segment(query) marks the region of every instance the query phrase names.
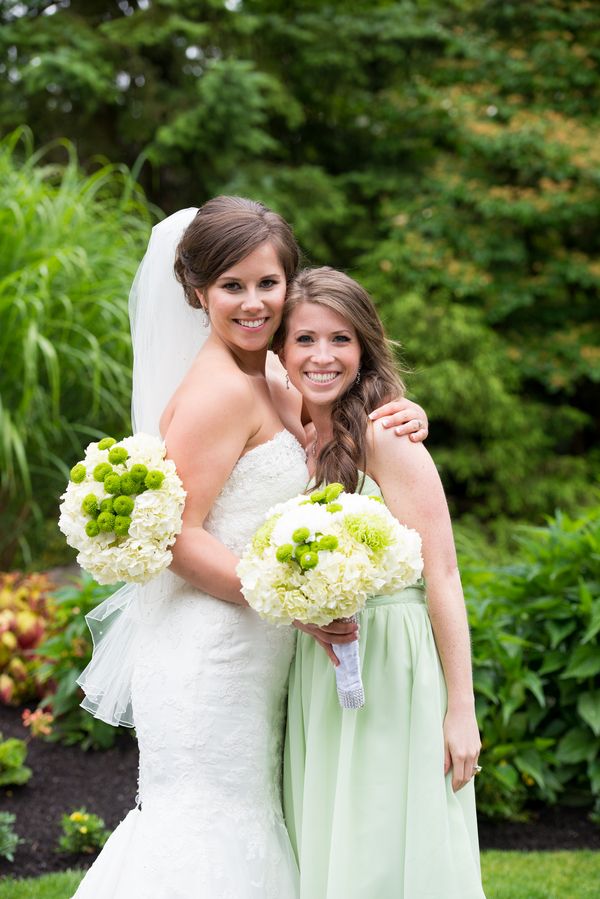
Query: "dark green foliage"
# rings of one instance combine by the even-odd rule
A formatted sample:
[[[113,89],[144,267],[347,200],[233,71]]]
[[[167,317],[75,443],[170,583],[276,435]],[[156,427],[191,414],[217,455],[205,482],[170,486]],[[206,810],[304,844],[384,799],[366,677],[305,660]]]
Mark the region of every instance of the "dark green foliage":
[[[26,783],[32,776],[32,770],[24,764],[27,756],[27,748],[26,743],[22,740],[13,738],[2,741],[2,734],[0,734],[0,787],[11,785],[21,785]]]
[[[594,392],[600,377],[597,306],[599,281],[598,110],[600,106],[600,8],[587,0],[538,0],[517,4],[491,0],[328,2],[265,0],[183,2],[156,0],[146,5],[75,0],[44,15],[45,3],[0,4],[0,59],[8,76],[0,86],[0,127],[6,131],[24,121],[34,122],[38,141],[69,135],[86,163],[99,152],[132,165],[142,153],[142,183],[164,210],[200,203],[218,191],[246,193],[273,205],[293,222],[310,262],[343,266],[370,286],[393,336],[401,341],[413,373],[409,386],[433,417],[430,445],[442,469],[456,512],[484,517],[539,516],[559,506],[571,511],[585,501],[598,472],[598,422]],[[125,294],[131,270],[118,267],[119,289]],[[131,229],[109,221],[116,240]],[[137,240],[127,248],[133,265],[141,249]],[[122,384],[113,399],[123,403]]]
[[[81,580],[59,590],[54,597],[56,608],[54,635],[43,643],[37,651],[44,661],[40,670],[40,675],[51,691],[41,702],[40,706],[50,710],[54,717],[51,735],[48,739],[69,745],[80,744],[83,749],[94,749],[109,748],[125,729],[113,727],[95,718],[79,706],[84,694],[75,680],[91,659],[92,639],[84,616],[117,588],[101,587],[86,574]]]
[[[18,846],[22,841],[13,828],[16,818],[14,814],[0,810],[0,858],[4,858],[10,862],[14,862],[14,854]]]
[[[594,801],[596,816],[600,818],[600,508],[595,509],[577,520],[560,513],[544,527],[520,528],[514,562],[496,569],[463,561],[462,569],[471,625],[477,710],[484,741],[481,762],[484,769],[478,780],[479,809],[491,815],[517,817],[528,799],[588,805]]]

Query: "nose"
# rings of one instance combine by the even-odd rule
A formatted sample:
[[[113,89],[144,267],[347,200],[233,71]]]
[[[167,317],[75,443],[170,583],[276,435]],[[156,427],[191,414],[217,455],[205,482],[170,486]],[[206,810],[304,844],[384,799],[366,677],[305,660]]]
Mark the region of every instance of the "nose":
[[[259,311],[263,308],[263,301],[260,295],[258,288],[250,287],[245,291],[241,306],[243,310],[248,312]]]
[[[334,357],[331,351],[331,349],[327,340],[323,340],[317,342],[313,347],[313,360],[315,364],[325,365],[334,361]]]

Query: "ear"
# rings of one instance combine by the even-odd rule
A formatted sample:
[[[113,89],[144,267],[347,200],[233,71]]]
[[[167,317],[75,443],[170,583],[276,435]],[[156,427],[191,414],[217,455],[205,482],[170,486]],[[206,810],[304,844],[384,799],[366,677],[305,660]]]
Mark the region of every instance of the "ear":
[[[195,287],[194,291],[204,310],[207,311],[208,307],[206,299],[203,292],[199,289]]]

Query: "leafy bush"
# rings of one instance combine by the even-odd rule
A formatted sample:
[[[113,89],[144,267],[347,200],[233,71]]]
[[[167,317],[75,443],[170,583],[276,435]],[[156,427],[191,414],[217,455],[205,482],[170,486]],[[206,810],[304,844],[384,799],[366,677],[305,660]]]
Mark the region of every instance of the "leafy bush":
[[[95,718],[79,706],[84,695],[76,682],[77,677],[89,662],[92,652],[92,640],[84,616],[114,591],[115,587],[100,587],[89,575],[84,574],[80,580],[57,591],[54,595],[54,618],[51,636],[37,649],[42,659],[39,674],[45,694],[41,704],[46,712],[53,715],[52,731],[48,739],[70,745],[80,743],[83,749],[94,748],[107,748],[113,745],[119,733],[129,729],[115,728]]]
[[[483,735],[482,774],[477,780],[479,808],[487,814],[513,818],[526,815],[526,804],[531,798],[550,803],[585,804],[595,801],[595,817],[600,815],[600,509],[596,509],[577,520],[559,513],[544,527],[523,527],[517,534],[518,554],[511,564],[495,568],[463,560],[462,570],[471,626],[477,712]]]
[[[62,832],[58,844],[58,851],[63,853],[82,854],[90,854],[102,848],[110,835],[110,831],[106,829],[103,819],[93,814],[87,812],[84,807],[69,814],[63,815],[61,820]]]
[[[39,676],[40,661],[35,651],[52,627],[53,603],[50,594],[53,584],[44,574],[22,576],[17,573],[0,574],[0,702],[16,706],[25,701],[42,696],[42,687]]]
[[[4,858],[11,862],[14,861],[14,853],[19,844],[23,841],[15,832],[13,826],[16,819],[14,814],[0,810],[0,858]]]
[[[25,741],[16,738],[12,738],[2,741],[2,735],[0,732],[0,786],[15,785],[21,785],[26,783],[32,776],[32,770],[24,764],[27,754],[27,747]]]
[[[56,498],[68,478],[68,461],[81,454],[84,445],[104,431],[128,431],[131,357],[127,305],[129,287],[151,226],[150,210],[130,171],[121,166],[105,165],[88,177],[80,172],[74,147],[64,140],[34,153],[28,129],[19,129],[0,142],[0,265],[0,356],[2,363],[0,399],[0,565],[6,568],[19,550],[27,562],[33,549],[42,548],[43,520],[55,516]],[[64,165],[53,162],[61,152],[67,157]]]

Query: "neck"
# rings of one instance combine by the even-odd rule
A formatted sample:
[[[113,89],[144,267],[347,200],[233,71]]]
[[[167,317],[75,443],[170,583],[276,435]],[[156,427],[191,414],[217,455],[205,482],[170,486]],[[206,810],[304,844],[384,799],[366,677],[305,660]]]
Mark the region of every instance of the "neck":
[[[326,442],[327,443],[332,439],[333,435],[331,416],[331,410],[329,407],[317,406],[307,403],[307,410],[316,432],[316,440],[315,447],[318,452]]]
[[[205,343],[211,343],[228,353],[240,370],[250,376],[264,376],[267,356],[267,347],[254,351],[245,351],[236,346],[230,345],[224,341],[217,335],[212,333]]]

